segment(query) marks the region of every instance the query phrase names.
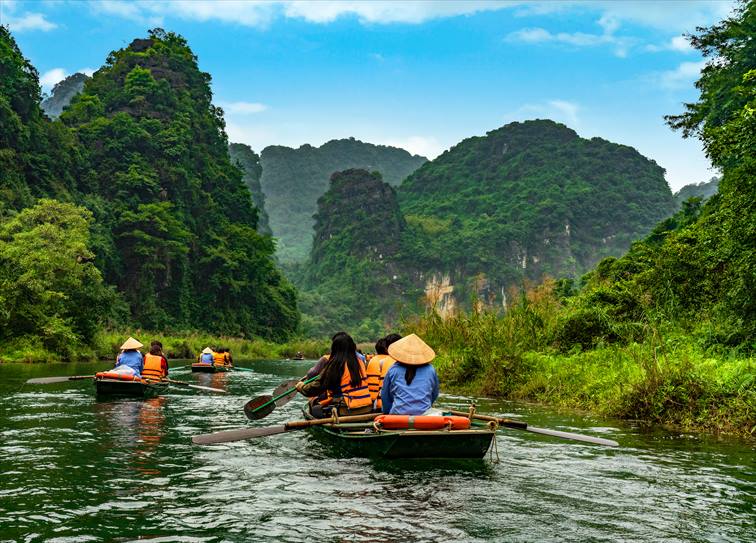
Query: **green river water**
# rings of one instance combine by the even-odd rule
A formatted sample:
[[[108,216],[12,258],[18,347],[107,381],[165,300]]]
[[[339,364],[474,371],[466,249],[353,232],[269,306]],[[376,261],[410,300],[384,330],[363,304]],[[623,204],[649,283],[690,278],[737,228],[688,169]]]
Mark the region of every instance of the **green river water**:
[[[630,424],[536,406],[474,398],[481,412],[524,418],[531,425],[597,435],[617,440],[622,447],[611,449],[502,429],[496,441],[500,461],[382,461],[338,458],[304,431],[212,447],[193,446],[191,435],[249,425],[241,408],[250,397],[271,392],[282,380],[302,375],[311,362],[251,361],[238,364],[256,371],[209,375],[191,374],[188,369],[172,369],[172,378],[228,389],[229,395],[206,394],[173,387],[162,397],[146,400],[96,401],[91,381],[46,385],[23,385],[27,378],[54,375],[89,374],[105,364],[0,365],[0,541],[56,542],[153,540],[190,542],[223,541],[613,541],[756,541],[756,451],[752,443],[708,436],[642,430]],[[299,397],[256,424],[261,426],[301,418]],[[439,406],[464,407],[471,398],[441,395]]]

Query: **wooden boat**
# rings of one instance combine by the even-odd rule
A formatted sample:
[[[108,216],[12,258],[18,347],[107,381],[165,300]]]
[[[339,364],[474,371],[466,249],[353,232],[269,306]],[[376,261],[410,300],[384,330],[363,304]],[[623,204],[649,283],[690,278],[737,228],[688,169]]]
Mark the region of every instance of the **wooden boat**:
[[[191,372],[211,373],[226,372],[230,371],[234,368],[231,366],[222,366],[213,364],[199,363],[193,363],[191,367]]]
[[[168,383],[150,383],[139,380],[130,381],[117,379],[103,378],[94,378],[94,384],[97,397],[121,397],[144,398],[157,396],[167,388]]]
[[[375,458],[393,458],[474,459],[483,458],[490,446],[495,435],[495,430],[476,422],[468,430],[377,430],[368,423],[344,424],[336,426],[314,426],[309,428],[310,433],[319,441],[328,445],[341,454],[348,456]],[[306,406],[302,411],[307,420],[314,419]]]

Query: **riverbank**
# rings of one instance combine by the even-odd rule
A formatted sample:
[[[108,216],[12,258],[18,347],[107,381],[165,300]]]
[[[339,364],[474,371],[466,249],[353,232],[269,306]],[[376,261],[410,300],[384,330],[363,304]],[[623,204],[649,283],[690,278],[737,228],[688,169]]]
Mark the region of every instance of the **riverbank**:
[[[248,339],[219,336],[195,331],[165,334],[155,332],[138,330],[99,332],[92,344],[81,348],[71,355],[65,357],[45,349],[41,343],[21,342],[0,345],[0,363],[11,363],[15,362],[36,363],[71,361],[89,361],[97,359],[113,359],[119,351],[119,347],[130,334],[146,345],[154,339],[162,342],[164,351],[169,358],[192,359],[205,347],[228,347],[236,358],[257,358],[278,359],[293,358],[297,352],[302,352],[306,358],[318,358],[329,345],[327,341],[308,339],[294,339],[285,343],[277,343],[260,339]]]

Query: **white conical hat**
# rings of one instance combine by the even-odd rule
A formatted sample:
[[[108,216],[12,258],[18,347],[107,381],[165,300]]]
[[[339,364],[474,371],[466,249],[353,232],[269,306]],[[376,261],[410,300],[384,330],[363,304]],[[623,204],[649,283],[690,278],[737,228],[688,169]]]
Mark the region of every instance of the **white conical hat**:
[[[144,345],[137,340],[132,337],[129,337],[124,343],[121,347],[122,350],[125,350],[138,349],[142,347]]]
[[[411,365],[422,365],[431,362],[435,357],[435,352],[423,340],[413,333],[391,344],[388,348],[388,353],[391,357],[400,362]]]
[[[206,354],[212,354],[213,352],[211,348],[209,347],[207,347],[201,351],[203,352],[201,353]]]

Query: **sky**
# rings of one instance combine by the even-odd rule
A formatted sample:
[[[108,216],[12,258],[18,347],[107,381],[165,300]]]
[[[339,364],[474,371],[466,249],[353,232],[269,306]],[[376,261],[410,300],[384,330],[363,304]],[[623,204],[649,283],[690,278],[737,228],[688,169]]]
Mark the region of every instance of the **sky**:
[[[673,190],[715,176],[698,140],[686,140],[666,126],[663,115],[681,113],[684,103],[697,100],[694,84],[705,61],[683,36],[728,16],[735,4],[731,1],[478,1],[374,2],[338,1],[219,1],[190,0],[121,2],[117,1],[0,0],[0,23],[9,26],[24,54],[37,67],[44,92],[67,75],[80,71],[90,74],[104,63],[109,52],[125,47],[153,26],[182,34],[198,57],[200,68],[212,75],[214,102],[224,108],[230,141],[246,143],[258,152],[268,145],[318,145],[335,138],[352,137],[373,143],[395,145],[431,159],[465,138],[482,135],[509,122],[548,117],[571,127],[583,137],[597,137],[632,146],[667,170],[667,180]]]

